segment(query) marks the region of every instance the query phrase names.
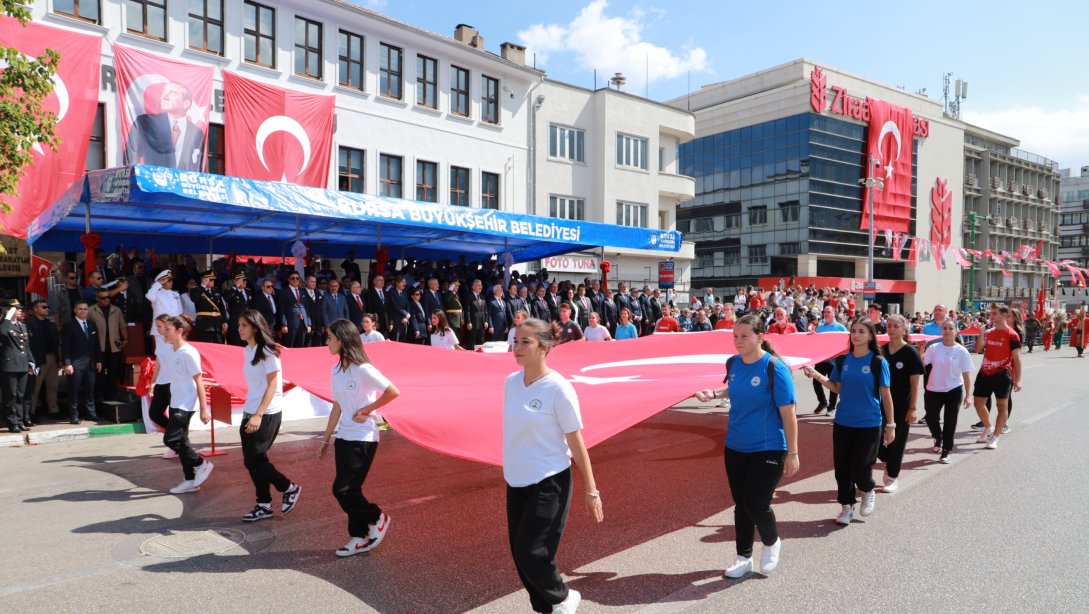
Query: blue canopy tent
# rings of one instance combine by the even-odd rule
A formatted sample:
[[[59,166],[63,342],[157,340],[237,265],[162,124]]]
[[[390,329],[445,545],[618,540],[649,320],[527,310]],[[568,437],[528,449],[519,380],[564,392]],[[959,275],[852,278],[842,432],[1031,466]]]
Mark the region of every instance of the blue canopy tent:
[[[284,255],[297,238],[310,242],[313,253],[337,258],[354,249],[360,257],[371,257],[379,246],[386,248],[391,258],[454,259],[463,255],[469,260],[481,260],[509,252],[516,263],[597,247],[632,248],[674,253],[681,247],[681,233],[525,215],[493,210],[445,205],[171,169],[138,165],[89,172],[31,224],[27,240],[36,250],[69,251],[79,248],[81,235],[89,229],[99,234],[106,250],[117,244],[155,247],[161,253],[224,253],[231,250],[250,255]]]

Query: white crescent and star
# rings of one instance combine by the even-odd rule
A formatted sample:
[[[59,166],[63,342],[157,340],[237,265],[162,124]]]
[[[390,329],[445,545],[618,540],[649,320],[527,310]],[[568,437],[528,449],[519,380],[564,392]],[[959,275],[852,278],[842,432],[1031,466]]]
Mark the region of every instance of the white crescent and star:
[[[292,136],[299,142],[303,149],[304,156],[301,168],[299,169],[298,174],[302,174],[308,166],[311,155],[311,145],[310,140],[303,126],[293,118],[281,115],[268,117],[262,122],[257,131],[255,138],[255,144],[259,158],[266,170],[270,170],[264,156],[264,145],[269,136],[277,132],[284,132]],[[281,181],[287,182],[286,172],[284,172]]]
[[[880,131],[878,137],[878,151],[880,152],[886,134],[890,134],[895,138],[896,146],[896,156],[884,167],[886,171],[886,179],[891,179],[893,172],[894,164],[899,158],[901,154],[902,138],[897,124],[894,121],[890,120],[885,122]]]
[[[49,268],[46,264],[41,264],[38,269],[39,281],[45,281],[48,276],[49,272]]]
[[[731,354],[699,354],[701,355],[667,356],[628,360],[590,365],[580,369],[581,373],[603,369],[609,369],[630,367],[687,364],[707,364],[724,365]],[[592,385],[619,383],[640,383],[657,381],[653,379],[641,379],[641,374],[607,377],[599,377],[580,375],[568,375],[568,382]],[[811,362],[809,358],[790,356],[784,356],[779,358],[786,361],[789,366],[799,365]]]
[[[58,102],[58,109],[56,115],[56,123],[59,124],[66,116],[68,112],[70,104],[70,96],[63,80],[59,73],[55,73],[52,77],[53,85],[53,94],[56,95]],[[34,143],[31,149],[41,155],[46,155],[40,143]],[[0,60],[0,70],[7,68],[8,66],[7,62]],[[23,54],[19,54],[28,60],[35,59]]]

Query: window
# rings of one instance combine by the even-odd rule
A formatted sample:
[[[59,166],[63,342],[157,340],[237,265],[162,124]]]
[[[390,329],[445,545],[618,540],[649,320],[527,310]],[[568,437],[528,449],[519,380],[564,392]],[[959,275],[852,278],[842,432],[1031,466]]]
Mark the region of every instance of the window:
[[[363,66],[364,54],[363,37],[340,29],[338,33],[338,54],[339,58],[338,71],[338,81],[340,85],[361,90],[365,89]]]
[[[243,5],[244,47],[244,58],[247,62],[275,69],[275,12],[272,8],[247,0]]]
[[[730,214],[725,216],[724,223],[725,229],[734,229],[741,228],[741,214]]]
[[[750,264],[760,264],[767,263],[768,260],[766,250],[766,245],[749,245],[748,250]]]
[[[723,262],[724,266],[739,265],[740,263],[740,247],[726,247],[723,253]]]
[[[338,151],[338,190],[348,192],[363,193],[365,185],[365,176],[364,172],[365,152],[359,149],[340,147]]]
[[[486,76],[482,76],[482,99],[481,120],[487,123],[499,124],[499,80]]]
[[[416,166],[416,200],[426,202],[437,202],[437,164],[433,162],[423,161],[417,161]]]
[[[416,100],[416,104],[434,109],[437,108],[437,60],[423,55],[418,55],[416,71],[417,75]]]
[[[647,228],[648,206],[645,204],[632,203],[617,201],[617,224],[623,226],[640,227]]]
[[[380,46],[380,76],[379,93],[384,96],[400,100],[402,96],[402,49],[383,43]]]
[[[189,0],[188,29],[188,44],[189,48],[219,55],[223,55],[223,0]]]
[[[53,5],[54,12],[71,16],[76,18],[95,23],[99,23],[100,13],[99,0],[54,0]]]
[[[658,166],[658,172],[665,172],[665,147],[659,147]]]
[[[785,201],[780,203],[779,202],[780,212],[780,218],[783,223],[797,223],[799,220],[800,205],[798,201]]]
[[[469,104],[469,91],[470,75],[468,70],[455,66],[451,66],[451,103],[450,112],[459,115],[467,117],[470,115]]]
[[[550,216],[556,218],[575,220],[584,220],[584,199],[558,196],[550,196]]]
[[[577,162],[584,162],[584,142],[585,134],[583,130],[565,127],[555,124],[550,124],[549,131],[549,156],[555,158],[562,158]]]
[[[403,157],[382,154],[380,157],[380,195],[398,198],[402,197],[402,187],[403,181],[402,177],[403,163]]]
[[[499,174],[487,172],[482,172],[481,177],[481,208],[499,210]]]
[[[623,166],[647,170],[647,139],[640,138],[627,135],[621,133],[617,133],[616,144],[616,165]]]
[[[212,174],[225,175],[225,146],[224,125],[215,123],[209,124],[207,155],[205,166],[205,172]]]
[[[794,242],[790,243],[781,243],[779,251],[780,255],[796,255],[800,254],[800,246],[798,242]]]
[[[754,206],[749,208],[749,226],[766,225],[767,223],[767,206]]]
[[[96,170],[106,168],[106,158],[105,145],[104,104],[97,104],[96,110],[85,163],[85,170]]]
[[[469,206],[470,186],[470,171],[466,168],[451,166],[450,171],[450,205]]]
[[[127,0],[126,23],[128,32],[159,40],[166,41],[166,0]]]
[[[321,80],[323,75],[322,50],[323,46],[322,35],[322,25],[315,21],[295,16],[295,58],[294,71],[296,75],[308,77]]]

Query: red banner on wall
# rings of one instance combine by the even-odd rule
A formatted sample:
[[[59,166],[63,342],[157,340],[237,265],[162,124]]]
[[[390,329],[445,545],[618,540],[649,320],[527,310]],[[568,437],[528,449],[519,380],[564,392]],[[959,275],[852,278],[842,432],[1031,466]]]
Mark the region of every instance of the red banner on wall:
[[[869,114],[867,157],[872,167],[869,176],[882,179],[884,183],[883,189],[877,190],[868,187],[864,189],[863,198],[861,229],[869,229],[868,206],[872,190],[874,209],[874,223],[876,230],[890,229],[897,232],[908,232],[910,223],[913,138],[913,115],[911,110],[879,100],[867,98]]]
[[[124,158],[126,164],[148,164],[193,171],[203,171],[213,88],[214,67],[197,65],[166,58],[115,44],[115,61],[122,141],[125,145]]]
[[[54,90],[44,101],[45,109],[54,113],[57,119],[55,133],[60,142],[57,152],[48,147],[37,145],[32,150],[33,163],[26,170],[18,185],[18,197],[3,197],[12,209],[9,214],[0,213],[0,225],[4,234],[26,239],[26,230],[30,222],[57,199],[83,173],[97,105],[102,44],[102,36],[79,33],[30,21],[24,28],[17,20],[4,17],[0,19],[0,45],[18,50],[24,55],[35,58],[43,54],[47,48],[56,50],[61,57],[53,80]]]
[[[327,187],[333,139],[335,96],[292,91],[258,82],[224,71],[225,121],[225,139],[229,144],[226,153],[226,170],[228,175],[268,181],[280,181],[322,188]]]

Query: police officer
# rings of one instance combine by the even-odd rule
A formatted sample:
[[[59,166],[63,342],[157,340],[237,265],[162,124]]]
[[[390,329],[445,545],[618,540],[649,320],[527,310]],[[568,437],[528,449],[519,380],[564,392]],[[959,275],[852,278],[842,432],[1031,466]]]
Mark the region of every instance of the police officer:
[[[171,271],[167,269],[159,273],[151,287],[148,291],[146,297],[151,304],[153,309],[152,321],[164,314],[171,316],[179,316],[183,313],[183,309],[180,296],[173,288],[173,277]],[[151,331],[157,345],[164,343],[156,328],[152,326]]]
[[[232,277],[233,286],[227,290],[224,296],[229,316],[227,338],[229,345],[244,346],[237,330],[238,320],[242,311],[250,308],[253,293],[247,286],[247,278],[245,270],[241,270]]]
[[[215,288],[215,271],[210,269],[201,273],[201,282],[199,286],[190,290],[189,296],[196,309],[196,319],[192,334],[192,341],[223,344],[228,327],[227,311],[220,296]]]
[[[3,318],[0,322],[0,387],[3,397],[3,415],[11,433],[17,433],[28,430],[33,424],[24,414],[25,401],[24,397],[28,376],[35,371],[36,367],[31,356],[28,333],[23,321],[23,307],[17,299],[11,299],[3,303]]]

